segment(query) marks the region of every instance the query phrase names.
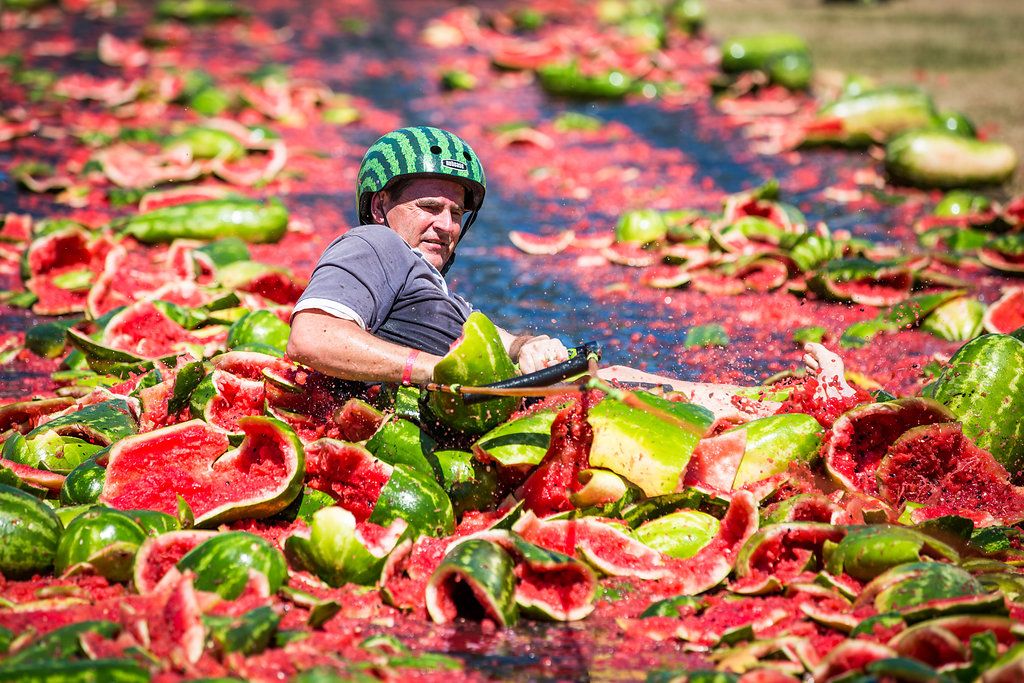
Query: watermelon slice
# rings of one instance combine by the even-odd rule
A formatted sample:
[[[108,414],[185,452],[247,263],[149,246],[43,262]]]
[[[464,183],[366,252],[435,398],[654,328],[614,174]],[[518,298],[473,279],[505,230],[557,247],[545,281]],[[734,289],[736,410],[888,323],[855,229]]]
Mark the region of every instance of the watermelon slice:
[[[214,536],[217,532],[205,530],[185,530],[181,531],[172,531],[148,538],[143,542],[135,556],[133,578],[135,590],[141,594],[148,594],[157,590],[158,585],[187,553],[204,541]]]
[[[838,301],[845,301],[874,306],[890,306],[902,301],[908,297],[913,283],[913,275],[911,269],[901,261],[875,262],[861,258],[830,261],[818,270],[807,282],[809,288],[825,298]]]
[[[392,474],[392,467],[376,458],[362,446],[333,439],[320,439],[307,445],[305,450],[307,483],[310,487],[329,494],[344,508],[353,514],[358,522],[364,522],[369,518],[384,486]]]
[[[827,469],[836,482],[848,490],[876,494],[878,489],[875,477],[875,470],[888,449],[902,433],[911,428],[926,424],[948,422],[954,419],[953,414],[938,402],[923,398],[907,398],[894,401],[862,405],[843,414],[834,423],[831,436],[823,455]]]
[[[896,506],[908,501],[973,513],[987,513],[1004,524],[1009,525],[1024,520],[1024,489],[1010,484],[1008,471],[987,452],[974,445],[964,434],[959,423],[937,423],[914,428],[907,431],[891,445],[876,472],[880,495]]]
[[[567,230],[551,236],[543,236],[514,230],[509,232],[509,240],[519,249],[523,252],[532,255],[553,255],[562,252],[572,244],[575,239],[575,231]]]
[[[983,326],[986,331],[993,333],[1009,334],[1024,326],[1024,287],[1013,287],[1005,290],[1000,298],[988,307],[983,318]]]
[[[227,434],[201,421],[195,420],[124,439],[114,445],[109,452],[106,477],[100,501],[117,509],[150,509],[176,515],[179,494],[193,510],[196,526],[211,526],[234,519],[267,517],[285,508],[301,492],[304,455],[302,445],[289,427],[272,418],[249,417],[238,421],[246,436],[240,447],[230,451]]]
[[[479,312],[473,311],[463,326],[463,333],[434,369],[434,381],[443,384],[462,384],[472,386],[479,386],[511,378],[516,374],[515,367],[502,344],[496,328],[488,318]],[[479,434],[505,421],[514,411],[519,402],[515,397],[496,398],[470,406],[465,405],[459,396],[441,392],[431,392],[429,399],[430,410],[447,426],[463,431]]]

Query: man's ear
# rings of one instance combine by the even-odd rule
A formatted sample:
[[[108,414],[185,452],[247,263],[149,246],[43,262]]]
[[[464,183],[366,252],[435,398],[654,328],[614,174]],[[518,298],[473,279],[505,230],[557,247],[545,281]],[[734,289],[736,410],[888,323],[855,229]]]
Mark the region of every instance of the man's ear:
[[[385,192],[382,190],[373,194],[371,198],[371,216],[374,222],[378,224],[386,224],[386,213],[384,207],[384,196]]]

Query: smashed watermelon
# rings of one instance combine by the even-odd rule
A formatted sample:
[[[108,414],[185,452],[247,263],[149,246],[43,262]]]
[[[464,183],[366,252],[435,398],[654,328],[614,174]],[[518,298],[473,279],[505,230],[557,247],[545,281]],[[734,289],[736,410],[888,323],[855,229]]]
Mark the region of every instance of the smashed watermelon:
[[[285,508],[301,492],[304,469],[304,451],[300,441],[285,424],[268,417],[247,417],[238,422],[246,436],[239,448],[230,450],[227,434],[201,421],[194,420],[125,439],[114,445],[109,452],[106,477],[99,501],[117,509],[148,509],[177,514],[179,495],[191,508],[197,526],[211,526],[234,519],[267,517]]]

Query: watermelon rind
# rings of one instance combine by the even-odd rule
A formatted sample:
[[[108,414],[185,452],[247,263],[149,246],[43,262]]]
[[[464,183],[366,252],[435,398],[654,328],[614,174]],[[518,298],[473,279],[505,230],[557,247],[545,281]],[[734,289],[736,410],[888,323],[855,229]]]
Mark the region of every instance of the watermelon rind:
[[[965,596],[977,596],[985,593],[983,586],[974,576],[959,567],[943,562],[911,562],[893,567],[875,578],[864,590],[864,596],[874,596],[873,603],[879,613],[891,611],[902,611],[907,608],[917,608],[927,602]]]
[[[895,566],[919,561],[926,557],[934,557],[955,561],[959,560],[959,554],[951,547],[930,536],[906,527],[884,524],[849,527],[845,536],[836,544],[825,544],[825,568],[830,574],[837,575],[844,573],[858,580],[871,580]]]
[[[74,412],[49,420],[24,436],[30,440],[42,432],[51,430],[63,436],[77,436],[104,446],[108,446],[138,432],[138,425],[133,409],[124,398],[113,398],[86,406]]]
[[[633,531],[634,536],[644,544],[670,557],[685,559],[692,557],[711,541],[719,530],[720,522],[717,517],[695,510],[680,510],[642,524]]]
[[[921,329],[941,339],[948,341],[966,341],[972,339],[980,334],[983,328],[983,319],[986,310],[984,304],[972,297],[959,297],[939,306],[926,317],[921,325]]]
[[[121,625],[112,621],[98,619],[81,621],[58,627],[34,638],[29,643],[22,642],[15,652],[6,654],[0,669],[5,670],[16,667],[39,665],[46,661],[65,660],[84,654],[81,640],[81,636],[88,633],[95,634],[105,638],[113,638],[121,632]],[[29,629],[24,635],[30,637],[36,635]]]
[[[391,465],[405,465],[427,476],[434,477],[439,473],[437,469],[437,460],[433,453],[436,443],[433,438],[411,421],[400,418],[394,418],[384,422],[378,430],[365,444],[366,449],[381,461]]]
[[[515,247],[526,254],[535,255],[556,255],[571,245],[575,239],[575,231],[567,230],[551,236],[544,236],[513,230],[508,233],[509,239]]]
[[[637,392],[637,396],[646,403],[672,414],[685,423],[686,427],[671,424],[646,411],[631,407],[608,396],[590,410],[587,419],[593,429],[593,439],[589,460],[590,466],[611,470],[638,486],[650,497],[674,492],[699,440],[712,421],[711,412],[694,405],[670,401],[642,392]]]
[[[471,452],[455,450],[442,450],[434,453],[440,472],[440,482],[452,503],[455,514],[459,517],[468,510],[480,510],[493,509],[498,502],[498,476],[495,467],[475,461]]]
[[[990,452],[1000,464],[1004,466],[1014,479],[1019,480],[1024,469],[1024,342],[1005,334],[987,334],[978,337],[962,346],[953,356],[933,386],[932,397],[948,408],[963,424],[963,432],[981,448]]]
[[[502,627],[514,625],[518,617],[517,605],[515,601],[515,584],[514,561],[506,551],[496,544],[480,539],[468,539],[448,551],[441,563],[430,577],[425,593],[426,606],[431,619],[436,623],[449,623],[456,616],[444,608],[442,592],[446,583],[460,581],[468,585],[488,616],[496,621]]]
[[[63,683],[150,683],[151,673],[139,663],[129,659],[97,659],[95,660],[49,661],[39,661],[0,668],[0,681],[8,681],[22,683],[29,683],[59,681]]]
[[[63,524],[51,508],[36,497],[7,485],[0,484],[0,574],[10,579],[28,578],[35,574],[44,572],[53,566],[59,542],[64,529]]]
[[[281,552],[266,540],[254,534],[241,531],[230,531],[216,534],[198,545],[183,556],[176,565],[181,572],[189,570],[195,573],[194,585],[196,589],[214,592],[226,599],[233,600],[243,593],[250,580],[250,572],[261,574],[266,578],[269,593],[274,594],[287,580],[287,564]]]
[[[668,229],[661,212],[654,209],[634,209],[621,214],[615,229],[615,240],[619,243],[645,244],[658,241],[664,238]]]
[[[789,54],[806,54],[808,50],[806,40],[800,36],[790,33],[761,33],[752,35],[732,37],[723,42],[722,47],[721,68],[727,73],[736,73],[746,71],[765,69],[772,58]]]
[[[55,570],[58,574],[68,576],[84,572],[93,572],[102,576],[110,581],[127,582],[131,577],[135,553],[146,538],[146,531],[126,513],[108,508],[97,507],[78,516],[70,523],[61,538],[54,561]]]
[[[236,349],[240,347],[262,344],[270,347],[283,353],[286,349],[291,327],[268,309],[260,309],[247,314],[231,325],[229,329],[226,345],[228,349]]]
[[[1012,175],[1018,164],[1017,154],[1012,147],[1004,143],[972,139],[947,131],[931,129],[910,131],[890,140],[886,147],[885,167],[888,174],[895,180],[922,187],[937,188],[959,188],[1003,183]]]
[[[463,325],[462,334],[449,351],[435,366],[433,376],[434,382],[450,385],[480,386],[511,378],[516,375],[516,369],[501,341],[498,331],[492,322],[480,312],[473,311]],[[472,405],[465,405],[460,396],[444,392],[436,391],[429,394],[428,405],[435,416],[445,425],[454,429],[474,434],[481,434],[508,419],[518,405],[518,399],[513,397],[496,398]]]
[[[496,462],[504,467],[520,467],[525,468],[539,464],[550,446],[551,428],[557,414],[558,409],[546,409],[508,421],[493,428],[478,439],[473,445],[473,451],[482,459]]]
[[[861,258],[829,261],[807,280],[808,289],[827,299],[876,306],[888,306],[896,304],[909,297],[913,279],[910,269],[901,262],[875,262]],[[859,291],[856,286],[861,283],[867,283],[876,290]],[[877,283],[891,280],[892,284],[880,287]]]
[[[59,499],[62,505],[78,505],[95,503],[102,491],[106,468],[96,462],[94,458],[90,458],[77,466],[67,475],[59,493]]]
[[[732,488],[739,488],[773,475],[784,472],[795,463],[809,464],[817,455],[821,444],[823,429],[813,416],[800,413],[789,413],[760,418],[730,429],[724,433],[744,432],[746,436],[745,448],[732,484]]]
[[[286,539],[284,546],[286,554],[294,567],[297,563],[334,587],[350,583],[365,585],[373,585],[377,583],[388,555],[396,546],[408,526],[404,520],[398,519],[392,522],[386,535],[371,543],[364,539],[351,512],[341,507],[331,506],[322,509],[313,514],[309,531],[298,531]]]
[[[415,535],[442,536],[449,535],[455,531],[455,515],[451,502],[444,490],[432,477],[403,464],[395,465],[389,480],[382,489],[368,521],[387,527],[398,518],[408,522],[410,532]]]
[[[823,121],[841,121],[838,130],[825,132],[812,127],[806,137],[806,143],[834,143],[852,146],[863,146],[873,142],[883,140],[896,133],[913,128],[927,126],[936,113],[932,100],[922,89],[914,87],[880,87],[841,97],[835,102],[821,109],[818,118]]]

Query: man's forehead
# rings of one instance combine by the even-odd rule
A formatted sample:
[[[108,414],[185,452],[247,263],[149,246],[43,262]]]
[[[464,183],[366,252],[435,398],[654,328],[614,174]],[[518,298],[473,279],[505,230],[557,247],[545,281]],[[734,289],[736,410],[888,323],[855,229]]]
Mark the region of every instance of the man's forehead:
[[[457,182],[438,178],[416,178],[407,183],[402,189],[400,195],[396,199],[403,202],[412,201],[423,198],[442,198],[451,200],[464,205],[466,192],[464,186]]]

